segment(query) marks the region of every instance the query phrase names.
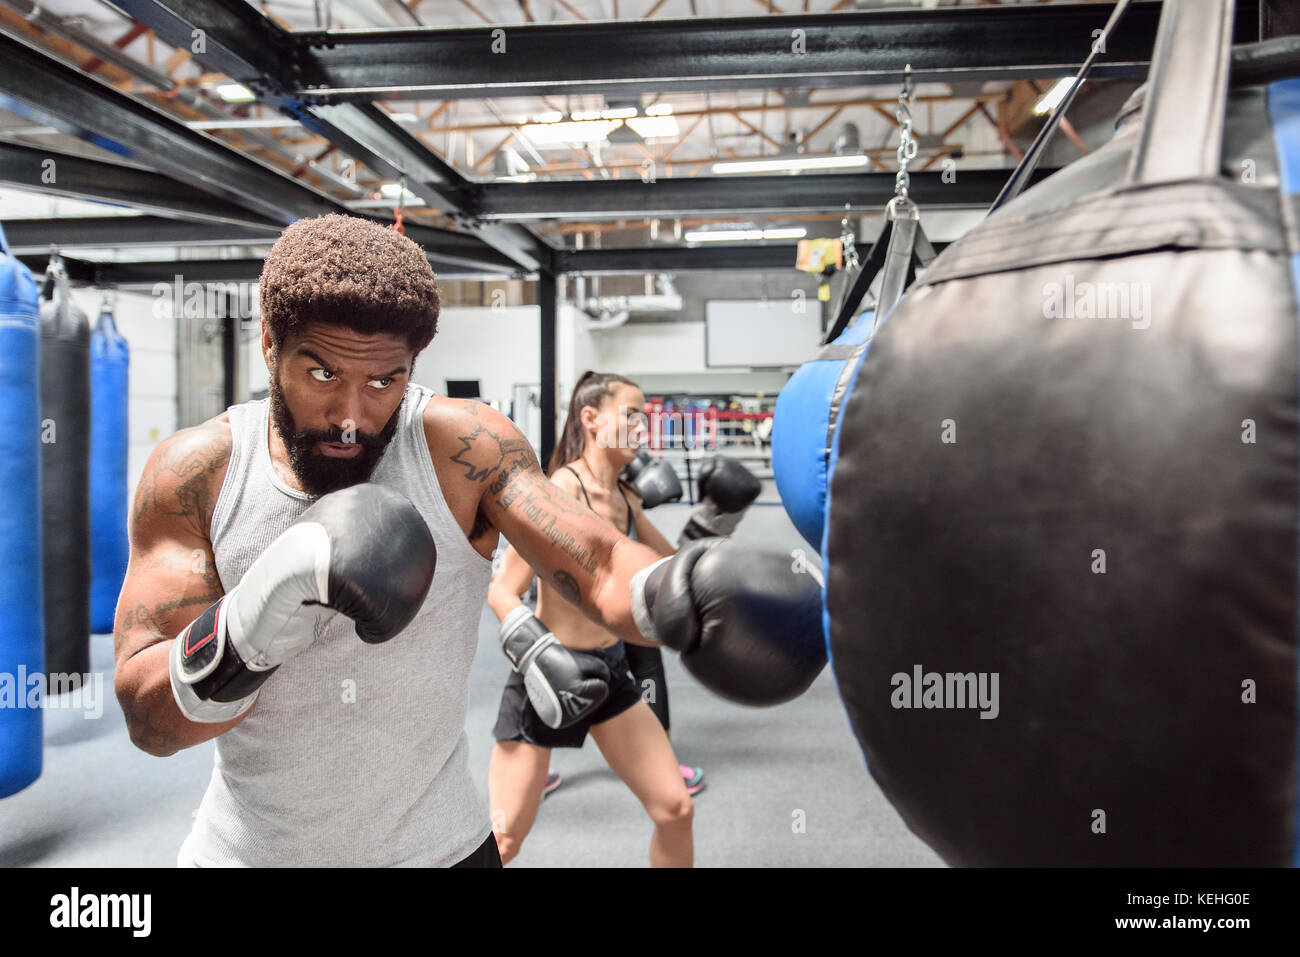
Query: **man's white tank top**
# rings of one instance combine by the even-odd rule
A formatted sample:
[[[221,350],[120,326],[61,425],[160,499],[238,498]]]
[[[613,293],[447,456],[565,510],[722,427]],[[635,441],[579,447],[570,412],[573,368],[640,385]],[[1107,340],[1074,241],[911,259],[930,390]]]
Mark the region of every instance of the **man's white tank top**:
[[[422,427],[422,414],[433,393],[418,386],[408,386],[399,414],[401,422],[370,480],[396,489],[412,501],[428,525],[437,548],[436,574],[423,606],[410,625],[387,643],[369,646],[356,636],[351,621],[338,614],[308,649],[283,665],[268,679],[250,716],[217,738],[213,775],[178,859],[181,866],[448,866],[476,851],[492,830],[487,808],[469,773],[465,729],[470,669],[492,565],[471,546],[443,497]],[[226,591],[237,584],[258,555],[305,511],[313,499],[282,484],[272,468],[268,447],[269,401],[264,399],[229,408],[233,445],[229,468],[213,513],[211,536],[218,574]]]

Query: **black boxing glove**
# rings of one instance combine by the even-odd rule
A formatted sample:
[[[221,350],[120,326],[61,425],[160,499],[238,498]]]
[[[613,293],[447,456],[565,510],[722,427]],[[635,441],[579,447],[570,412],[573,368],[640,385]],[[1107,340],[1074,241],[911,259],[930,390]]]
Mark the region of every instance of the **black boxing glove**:
[[[813,567],[795,563],[786,552],[759,549],[722,538],[711,538],[690,543],[676,554],[642,569],[633,579],[631,593],[633,615],[643,635],[680,652],[682,663],[701,683],[719,695],[742,704],[768,705],[786,702],[805,692],[827,662],[823,634],[821,585]]]
[[[719,454],[705,462],[701,468],[699,479],[700,499],[714,503],[720,512],[729,514],[743,511],[756,500],[761,491],[761,481],[739,462]]]
[[[170,662],[171,688],[180,711],[191,721],[213,723],[232,720],[250,709],[262,684],[284,662],[307,648],[336,613],[352,619],[357,636],[369,643],[386,642],[408,625],[420,608],[432,582],[437,552],[428,528],[415,505],[393,489],[364,483],[322,497],[256,559],[238,584],[204,612],[174,640]]]
[[[682,497],[683,491],[680,481],[673,467],[665,461],[647,464],[639,470],[630,484],[640,497],[644,509],[650,509],[667,502],[676,501]]]
[[[679,549],[689,542],[706,538],[722,537],[731,535],[743,517],[744,510],[731,513],[724,513],[711,501],[701,501],[692,511],[676,542]]]
[[[637,452],[636,458],[621,469],[619,476],[619,480],[632,485],[641,471],[652,462],[651,458],[648,452],[643,449]]]
[[[761,481],[741,463],[717,454],[705,463],[701,470],[699,484],[701,500],[690,516],[678,539],[679,548],[686,542],[711,537],[727,536],[733,533],[745,511],[757,498],[761,490]]]
[[[611,677],[607,666],[598,656],[564,647],[526,605],[519,605],[501,622],[500,637],[503,651],[516,671],[522,675],[530,702],[544,724],[551,729],[564,728],[576,722],[600,706],[608,698]]]

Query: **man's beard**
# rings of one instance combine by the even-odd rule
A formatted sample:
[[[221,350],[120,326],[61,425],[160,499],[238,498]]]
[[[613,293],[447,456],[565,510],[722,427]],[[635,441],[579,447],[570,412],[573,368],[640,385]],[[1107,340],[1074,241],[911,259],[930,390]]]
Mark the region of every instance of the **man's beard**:
[[[304,492],[313,497],[319,497],[332,492],[368,481],[396,431],[405,398],[376,437],[352,429],[352,441],[361,447],[361,452],[352,458],[329,457],[314,451],[318,443],[345,443],[343,429],[336,426],[326,430],[298,430],[278,383],[278,369],[270,376],[269,389],[272,423],[285,445],[292,470]]]

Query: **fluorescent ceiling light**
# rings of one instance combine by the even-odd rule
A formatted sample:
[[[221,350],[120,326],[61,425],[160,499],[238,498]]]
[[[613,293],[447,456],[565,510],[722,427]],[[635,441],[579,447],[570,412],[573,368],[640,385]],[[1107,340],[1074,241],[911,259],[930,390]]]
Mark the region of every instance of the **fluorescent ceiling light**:
[[[189,129],[202,130],[227,129],[267,129],[291,127],[300,125],[297,120],[283,117],[215,119],[209,119],[186,121],[186,125]]]
[[[397,183],[382,183],[379,188],[381,195],[385,197],[395,199],[403,196],[403,187]],[[415,195],[408,188],[405,192],[405,201],[410,201],[416,199]]]
[[[726,162],[715,163],[712,167],[713,174],[729,174],[786,171],[797,171],[814,169],[853,168],[869,165],[870,159],[864,155],[848,155],[844,156],[809,157],[748,161]]]
[[[389,119],[395,122],[404,123],[412,123],[418,121],[419,118],[417,114],[410,112],[396,112],[389,114]]]
[[[645,110],[646,116],[664,116],[673,114],[673,106],[667,103],[652,105]]]
[[[782,239],[797,239],[805,237],[807,230],[801,227],[787,228],[737,230],[706,230],[685,232],[685,242],[736,241],[752,241]]]
[[[241,84],[232,83],[216,86],[216,93],[226,101],[233,103],[244,103],[256,101],[256,97],[253,92]]]
[[[583,122],[561,122],[541,124],[527,124],[521,128],[521,132],[536,146],[551,145],[558,145],[599,142],[607,138],[610,132],[622,123],[618,120],[596,120]]]
[[[1042,96],[1033,109],[1034,115],[1041,116],[1056,108],[1062,101],[1073,86],[1075,81],[1073,77],[1061,78],[1047,93]]]
[[[626,119],[637,116],[638,112],[637,107],[627,107],[623,108],[609,108],[600,110],[584,111],[574,111],[571,115],[572,120],[579,121]]]
[[[533,122],[540,123],[555,123],[563,120],[564,114],[560,111],[549,111],[538,114],[533,117]]]
[[[653,116],[632,118],[625,121],[628,126],[644,139],[661,138],[670,138],[678,136],[680,132],[676,117],[670,116]]]
[[[391,209],[393,204],[391,199],[383,198],[379,199],[368,199],[345,201],[341,205],[351,210],[374,209]],[[406,208],[423,207],[427,205],[423,200],[416,197],[407,199],[403,204]]]

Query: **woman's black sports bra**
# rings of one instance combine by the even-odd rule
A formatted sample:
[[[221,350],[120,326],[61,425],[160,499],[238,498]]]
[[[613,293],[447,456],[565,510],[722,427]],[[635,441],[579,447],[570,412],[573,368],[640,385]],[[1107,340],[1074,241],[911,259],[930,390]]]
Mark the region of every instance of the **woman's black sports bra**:
[[[628,531],[624,534],[633,541],[637,540],[635,524],[633,520],[632,510],[630,504],[624,497],[628,513]],[[563,468],[571,472],[578,480],[585,500],[589,507],[591,507],[591,503],[580,474],[569,465],[564,465]]]

